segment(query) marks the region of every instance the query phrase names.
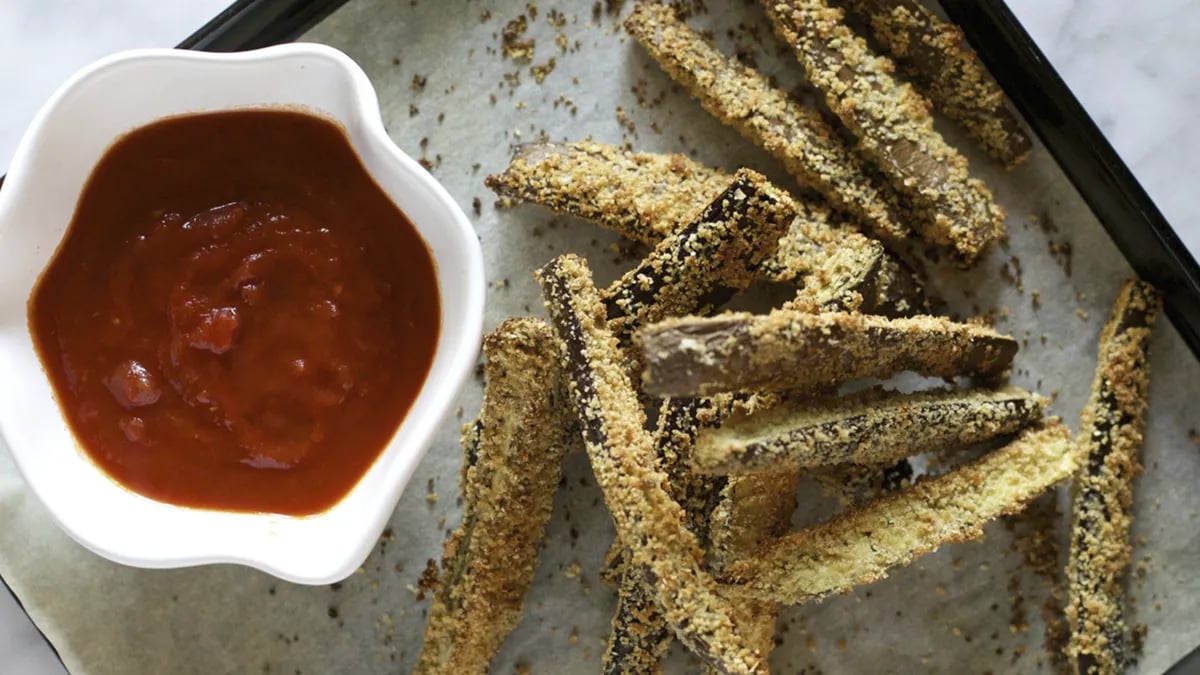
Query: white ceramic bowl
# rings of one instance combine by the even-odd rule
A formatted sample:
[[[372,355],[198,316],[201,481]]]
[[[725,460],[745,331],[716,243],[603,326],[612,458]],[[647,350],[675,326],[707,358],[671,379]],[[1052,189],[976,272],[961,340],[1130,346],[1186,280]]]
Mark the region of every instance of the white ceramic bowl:
[[[295,44],[236,54],[209,54],[176,50],[136,50],[113,55],[88,66],[66,82],[40,111],[21,142],[0,193],[0,431],[29,486],[67,533],[94,552],[127,565],[158,568],[238,562],[299,583],[328,583],[349,576],[369,554],[439,424],[444,421],[474,363],[480,342],[485,285],[481,250],[471,224],[449,195],[428,173],[390,141],[382,123],[375,91],[363,71],[341,51],[315,44]],[[27,300],[38,277],[54,253],[73,214],[84,182],[103,153],[121,134],[161,118],[184,113],[282,105],[304,106],[339,120],[369,172],[412,221],[430,249],[436,265],[442,310],[440,339],[426,383],[389,445],[353,490],[333,508],[318,515],[302,518],[189,509],[147,499],[116,484],[85,456],[66,425],[33,347],[26,316]]]

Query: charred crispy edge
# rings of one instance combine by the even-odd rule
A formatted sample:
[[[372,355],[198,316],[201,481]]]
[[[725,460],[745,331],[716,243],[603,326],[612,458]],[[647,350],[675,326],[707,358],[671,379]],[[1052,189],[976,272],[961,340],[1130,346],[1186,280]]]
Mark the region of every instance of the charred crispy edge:
[[[1075,659],[1080,673],[1124,671],[1132,662],[1129,636],[1124,620],[1122,583],[1130,561],[1129,527],[1132,519],[1133,479],[1141,469],[1139,454],[1145,422],[1149,381],[1148,352],[1150,334],[1161,303],[1157,290],[1141,281],[1130,281],[1121,289],[1108,322],[1101,333],[1098,362],[1090,399],[1082,414],[1079,443],[1087,458],[1076,483],[1070,556],[1068,567],[1069,597],[1067,613],[1072,631],[1068,652]]]
[[[445,545],[441,580],[433,598],[417,673],[483,673],[496,650],[518,622],[523,598],[532,580],[537,553],[559,478],[562,458],[570,442],[573,426],[565,408],[553,334],[546,324],[536,319],[508,319],[484,340],[487,380],[480,419],[466,428],[463,439],[465,465],[462,490],[465,500],[463,522]],[[534,382],[538,388],[524,388]]]
[[[865,504],[823,523],[766,543],[753,556],[737,563],[721,578],[739,592],[792,605],[815,600],[884,578],[890,569],[907,564],[945,544],[977,538],[988,520],[1017,511],[1039,494],[1067,478],[1076,470],[1078,456],[1071,444],[1068,430],[1056,419],[1025,431],[1007,446],[940,476],[920,478],[914,485]]]
[[[803,184],[820,192],[834,205],[852,214],[870,228],[875,235],[895,242],[905,239],[909,232],[903,218],[893,211],[892,201],[885,196],[893,188],[886,183],[872,181],[864,169],[862,160],[841,141],[834,129],[825,122],[817,111],[803,107],[786,92],[770,86],[765,77],[721,52],[685,24],[671,7],[642,1],[625,21],[625,27],[664,69],[713,115],[774,156]]]
[[[622,342],[627,342],[632,332],[642,325],[667,317],[694,313],[707,314],[750,285],[757,269],[764,259],[775,252],[779,240],[795,216],[792,200],[758,173],[742,168],[736,174],[727,188],[718,195],[693,222],[660,242],[638,267],[628,272],[602,293],[610,326]]]
[[[892,62],[872,54],[866,44],[841,22],[842,11],[829,8],[825,0],[761,0],[778,35],[790,46],[804,67],[810,82],[825,92],[827,105],[860,139],[860,147],[890,179],[895,188],[915,200],[915,205],[933,211],[918,229],[929,242],[950,248],[962,265],[973,265],[1004,233],[1003,212],[994,202],[991,193],[981,182],[968,176],[966,160],[935,131],[927,103],[907,85],[899,85],[892,79]]]
[[[790,310],[778,310],[766,315],[728,313],[708,318],[688,317],[666,320],[643,328],[634,337],[645,366],[642,379],[645,391],[654,395],[701,396],[734,391],[803,389],[869,377],[883,378],[907,370],[938,377],[998,375],[1008,368],[1019,346],[1015,340],[987,328],[927,316],[893,319],[875,316],[844,313],[811,314]]]
[[[887,50],[905,76],[947,116],[961,123],[987,153],[1008,169],[1022,162],[1032,149],[1032,142],[1009,107],[1003,93],[982,64],[958,27],[944,21],[915,0],[839,0],[843,4],[867,21],[877,42]]]
[[[701,553],[695,536],[686,528],[683,510],[665,490],[666,476],[654,465],[653,442],[644,429],[644,419],[635,392],[624,373],[615,337],[606,328],[601,301],[585,261],[567,254],[550,262],[538,272],[546,306],[562,346],[565,369],[593,469],[616,523],[618,540],[627,545],[631,563],[643,567],[654,581],[660,607],[680,642],[714,667],[726,673],[757,673],[762,666],[759,654],[748,648],[733,622],[731,605],[717,594],[715,581],[701,568]],[[609,441],[609,428],[615,429],[622,442],[618,445]]]
[[[984,390],[938,389],[908,394],[876,388],[848,396],[790,401],[760,413],[728,419],[719,429],[701,431],[692,465],[699,471],[719,474],[752,472],[782,466],[816,467],[847,463],[873,465],[891,464],[918,454],[962,448],[1019,430],[1041,418],[1041,404],[1036,396],[1013,386],[999,391]]]
[[[592,220],[626,238],[652,246],[689,223],[732,178],[731,174],[705,166],[681,154],[633,153],[616,146],[581,140],[573,143],[532,143],[518,146],[509,165],[502,173],[486,177],[485,184],[502,196],[540,204],[556,212]]]

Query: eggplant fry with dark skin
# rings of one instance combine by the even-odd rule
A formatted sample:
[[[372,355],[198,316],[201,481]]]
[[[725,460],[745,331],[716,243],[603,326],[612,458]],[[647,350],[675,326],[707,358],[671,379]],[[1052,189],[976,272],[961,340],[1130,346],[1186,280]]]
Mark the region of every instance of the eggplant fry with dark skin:
[[[811,314],[792,310],[777,310],[765,315],[731,312],[707,318],[689,317],[670,319],[643,328],[634,338],[644,364],[643,387],[650,394],[677,396],[705,396],[723,392],[806,389],[832,385],[863,378],[884,378],[907,370],[934,377],[977,376],[996,377],[1008,369],[1019,347],[1015,339],[982,326],[956,323],[942,317],[922,316],[892,319],[869,315],[842,313]]]
[[[622,343],[627,343],[632,332],[641,326],[666,317],[709,313],[749,286],[763,260],[775,251],[778,241],[796,215],[793,200],[756,172],[744,168],[737,172],[727,187],[687,225],[659,242],[651,253],[634,269],[625,274],[602,293],[610,326]]]
[[[874,180],[860,157],[846,145],[816,109],[803,106],[787,92],[771,86],[766,77],[720,51],[681,20],[671,6],[642,1],[625,20],[625,27],[670,76],[691,94],[712,115],[779,160],[801,184],[820,193],[829,203],[855,217],[877,238],[897,242],[905,240],[910,232],[906,215],[897,209],[898,197],[888,183]]]
[[[717,428],[701,431],[692,463],[698,471],[720,474],[751,472],[786,467],[808,468],[840,464],[887,465],[923,453],[963,448],[1016,431],[1042,418],[1042,404],[1038,397],[1012,386],[999,390],[938,389],[909,394],[873,389],[842,397],[794,398],[759,413],[729,418]]]
[[[907,564],[945,544],[979,538],[984,525],[999,516],[1019,511],[1039,494],[1072,476],[1078,465],[1078,456],[1066,427],[1055,418],[1023,431],[1012,443],[939,476],[922,476],[911,486],[851,508],[831,520],[762,544],[753,555],[734,564],[720,577],[734,592],[787,604],[799,604],[837,594],[886,577],[889,570]]]
[[[722,477],[698,475],[690,470],[690,461],[695,437],[702,425],[715,423],[714,403],[706,399],[668,398],[661,405],[654,442],[661,468],[668,477],[668,489],[672,498],[684,507],[689,528],[705,548],[709,538],[709,517],[725,481]],[[654,590],[644,569],[627,564],[623,550],[619,555],[618,605],[612,621],[612,630],[603,660],[602,672],[613,675],[621,674],[656,673],[673,640],[673,635],[659,608]]]
[[[464,507],[462,523],[445,544],[439,580],[429,613],[416,673],[486,673],[491,658],[520,619],[524,595],[532,582],[537,554],[560,477],[562,460],[568,448],[579,444],[577,430],[566,395],[553,332],[545,322],[530,318],[508,319],[484,339],[486,388],[479,420],[466,428],[463,441],[465,458],[462,476]]]
[[[1032,149],[1032,142],[1008,104],[1005,96],[967,41],[961,29],[943,20],[922,4],[913,0],[837,0],[839,4],[865,20],[873,36],[896,64],[901,74],[949,118],[960,123],[988,154],[1006,168],[1012,168],[1024,161]]]
[[[824,93],[829,109],[858,137],[860,150],[891,180],[893,186],[930,215],[924,220],[911,223],[928,242],[948,248],[962,265],[971,266],[1004,236],[1004,211],[994,201],[989,188],[968,173],[967,160],[936,131],[926,102],[909,85],[896,82],[891,74],[894,67],[890,61],[877,55],[842,22],[843,12],[829,6],[825,0],[761,0],[777,35],[792,48],[805,70],[809,82]]]
[[[1012,168],[1024,161],[1032,150],[1032,141],[1009,106],[1005,96],[967,41],[961,29],[943,20],[922,4],[913,0],[837,0],[841,4],[866,21],[873,36],[897,65],[900,73],[949,118],[959,122],[988,154],[1006,168]]]
[[[1131,633],[1125,622],[1123,583],[1131,560],[1130,528],[1133,517],[1133,481],[1141,470],[1140,454],[1148,404],[1149,374],[1148,352],[1150,336],[1161,305],[1161,295],[1149,284],[1134,279],[1121,288],[1111,315],[1100,335],[1098,361],[1089,401],[1082,412],[1078,443],[1086,454],[1074,485],[1071,545],[1067,570],[1068,600],[1065,612],[1072,631],[1067,650],[1079,673],[1108,675],[1124,672],[1132,663]]]
[[[503,197],[541,205],[557,213],[576,216],[593,222],[628,239],[652,247],[692,221],[732,180],[732,174],[705,166],[681,154],[635,153],[617,146],[587,141],[569,143],[532,142],[517,147],[507,167],[501,173],[487,176],[484,184]]]
[[[732,175],[677,154],[636,153],[611,145],[585,141],[570,143],[537,143],[520,146],[505,171],[488,177],[485,183],[502,196],[542,205],[556,212],[590,220],[631,240],[653,246],[689,224],[732,180]],[[758,273],[762,279],[780,283],[801,283],[799,306],[829,311],[853,309],[892,316],[916,313],[926,306],[923,289],[913,272],[884,249],[881,244],[836,221],[836,217],[822,203],[794,202],[797,214],[772,255],[765,258]]]
[[[608,325],[622,343],[627,343],[631,332],[644,322],[695,312],[708,313],[750,284],[766,256],[770,255],[796,215],[794,202],[759,174],[743,169],[735,174],[726,188],[688,224],[664,238],[638,267],[624,275],[601,294],[607,310]],[[671,635],[651,587],[647,586],[648,570],[629,561],[627,553],[622,553],[617,610],[604,662],[604,672],[653,672],[669,647]],[[664,404],[655,445],[661,467],[668,475],[673,498],[685,507],[692,531],[702,540],[706,538],[697,511],[713,478],[690,476],[689,462],[692,442],[698,425],[698,402],[690,399],[671,399]]]
[[[615,522],[617,538],[629,553],[628,563],[644,568],[654,588],[665,619],[683,645],[723,673],[761,673],[765,667],[760,654],[748,646],[734,622],[734,611],[704,567],[699,540],[688,528],[685,510],[667,491],[668,476],[657,466],[653,438],[645,428],[645,414],[624,368],[619,344],[607,325],[606,312],[586,262],[574,255],[563,255],[549,263],[537,273],[545,304],[560,343],[560,356],[593,471]]]

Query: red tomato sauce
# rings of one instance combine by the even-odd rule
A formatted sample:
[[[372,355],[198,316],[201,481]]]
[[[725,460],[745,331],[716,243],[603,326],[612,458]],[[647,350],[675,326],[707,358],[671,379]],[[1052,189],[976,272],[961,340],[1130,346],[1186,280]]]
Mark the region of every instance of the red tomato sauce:
[[[29,320],[35,344],[69,426],[86,454],[118,483],[150,498],[179,505],[218,510],[306,515],[328,510],[354,486],[387,445],[427,378],[440,328],[440,303],[432,255],[412,224],[368,174],[339,125],[319,117],[295,111],[257,110],[189,115],[157,122],[124,135],[105,154],[86,183],[67,233],[29,299]]]

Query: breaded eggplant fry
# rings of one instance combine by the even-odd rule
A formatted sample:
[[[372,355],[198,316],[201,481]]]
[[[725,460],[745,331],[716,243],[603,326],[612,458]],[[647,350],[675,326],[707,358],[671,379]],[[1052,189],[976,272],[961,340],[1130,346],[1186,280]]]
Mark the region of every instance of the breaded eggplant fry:
[[[704,547],[708,544],[708,517],[724,483],[724,478],[694,474],[690,468],[693,443],[701,424],[701,417],[710,414],[712,406],[708,400],[671,398],[664,401],[660,411],[654,442],[660,466],[668,478],[668,489],[671,497],[683,507],[688,519],[688,526]],[[618,605],[612,621],[612,629],[603,661],[603,672],[610,675],[659,672],[659,665],[669,648],[673,635],[662,614],[652,585],[648,584],[645,569],[625,563],[622,551],[618,587]]]
[[[887,255],[881,243],[868,239],[863,246],[851,247],[831,246],[819,265],[803,278],[803,284],[795,299],[785,304],[784,308],[813,313],[824,311],[863,311],[877,304],[879,279],[882,274]]]
[[[999,390],[979,389],[939,389],[907,394],[875,388],[847,396],[789,400],[757,414],[730,417],[717,428],[700,431],[693,459],[693,467],[702,472],[719,474],[742,473],[787,467],[807,468],[847,463],[870,465],[890,464],[924,453],[962,448],[1017,431],[1041,418],[1042,406],[1039,398],[1014,386]]]
[[[700,474],[692,470],[695,441],[702,429],[716,423],[717,416],[721,414],[716,408],[745,409],[745,405],[735,405],[709,399],[669,398],[662,403],[655,438],[655,447],[669,482],[669,492],[672,498],[682,506],[688,518],[688,526],[698,539],[702,548],[707,548],[710,538],[709,517],[718,500],[725,481],[724,477]]]
[[[625,27],[663,68],[712,114],[778,159],[802,184],[819,192],[833,205],[853,215],[876,236],[893,241],[906,239],[910,230],[886,194],[892,189],[887,183],[871,181],[856,153],[844,144],[835,131],[816,110],[802,106],[785,91],[772,87],[765,77],[718,50],[698,33],[686,26],[670,6],[644,2],[638,4],[625,22]]]
[[[632,332],[641,326],[667,317],[709,313],[749,286],[763,260],[775,251],[779,238],[785,233],[796,214],[793,200],[756,172],[741,168],[731,182],[692,222],[660,242],[641,264],[621,277],[602,293],[610,326],[622,343],[627,343]]]
[[[708,318],[688,317],[669,319],[643,328],[634,337],[644,363],[643,384],[647,394],[675,396],[702,396],[725,392],[762,390],[782,391],[832,385],[867,377],[884,378],[905,370],[936,377],[995,376],[1007,370],[1019,346],[1014,339],[978,325],[956,323],[941,317],[922,316],[894,319],[870,315],[843,313],[812,314],[791,310],[777,310],[765,315],[731,312]]]
[[[624,368],[616,337],[608,329],[605,309],[585,261],[567,254],[552,261],[537,273],[545,303],[558,337],[564,370],[593,470],[614,519],[618,540],[628,547],[630,564],[643,567],[653,582],[665,618],[683,645],[724,673],[758,673],[764,666],[760,656],[746,645],[733,621],[731,604],[719,594],[713,578],[702,568],[702,553],[695,535],[687,528],[685,511],[667,492],[667,477],[658,466],[652,436],[646,431],[644,413]]]
[[[721,579],[746,594],[787,604],[801,604],[885,578],[889,569],[905,565],[943,545],[978,538],[988,520],[1017,511],[1042,492],[1073,475],[1079,460],[1066,427],[1055,418],[1023,432],[1012,443],[940,476],[919,478],[913,485],[850,510],[826,522],[764,544],[752,556],[733,565]]]
[[[1069,562],[1067,570],[1069,600],[1065,611],[1072,630],[1067,652],[1081,674],[1124,672],[1132,660],[1129,630],[1124,621],[1122,585],[1131,559],[1130,531],[1133,502],[1133,480],[1141,471],[1140,453],[1148,403],[1149,368],[1148,357],[1149,338],[1162,301],[1156,289],[1137,280],[1125,283],[1100,337],[1098,364],[1089,401],[1082,413],[1078,443],[1085,457],[1073,491],[1073,521]]]
[[[674,635],[659,606],[652,579],[646,572],[646,568],[628,563],[623,560],[620,564],[617,608],[611,623],[611,632],[602,661],[602,674],[607,675],[651,675],[661,672],[661,662],[668,652],[673,641]]]
[[[518,146],[507,168],[502,173],[486,177],[485,184],[501,196],[539,204],[559,213],[591,220],[624,237],[652,247],[688,224],[728,186],[732,176],[728,173],[707,167],[681,154],[634,153],[616,146],[581,140],[573,143],[532,143]]]
[[[762,542],[780,537],[789,530],[793,513],[796,507],[800,472],[794,468],[780,471],[730,477],[711,516],[710,525],[712,548],[710,563],[716,574],[722,574],[734,563],[751,555]],[[749,645],[759,651],[765,660],[773,649],[778,608],[774,601],[745,597],[733,598],[737,623]]]
[[[717,569],[736,560],[764,538],[778,536],[787,530],[794,507],[799,473],[762,474],[742,482],[741,488],[728,487],[724,477],[707,476],[690,471],[691,456],[695,438],[701,428],[715,424],[722,417],[736,413],[745,414],[777,404],[778,396],[735,397],[724,395],[711,399],[666,399],[660,412],[656,446],[669,478],[672,497],[685,507],[690,527],[705,548],[714,544],[710,565]],[[642,575],[631,577],[628,570],[621,582],[618,608],[605,662],[605,673],[654,673],[670,643],[661,637],[666,626]],[[774,646],[775,603],[739,598],[734,601],[735,622],[752,648],[757,649],[765,661]],[[619,620],[630,625],[619,630]]]
[[[867,21],[875,38],[897,64],[902,75],[948,117],[959,122],[987,153],[1007,168],[1013,168],[1027,157],[1033,146],[1030,139],[1007,104],[1005,96],[979,59],[958,27],[941,19],[922,4],[913,0],[839,0],[843,4]]]
[[[732,175],[697,163],[682,155],[631,152],[615,146],[584,141],[575,143],[538,143],[520,146],[506,171],[488,178],[486,183],[501,195],[536,202],[557,212],[589,219],[627,238],[653,246],[691,222],[732,180]],[[765,259],[758,274],[767,280],[784,283],[803,279],[802,303],[829,311],[853,309],[890,316],[912,314],[925,306],[923,290],[915,275],[873,240],[849,228],[837,226],[824,204],[793,202],[798,212],[774,254]]]
[[[465,502],[462,523],[445,544],[439,584],[433,598],[416,673],[485,673],[492,656],[519,620],[524,596],[532,580],[537,554],[559,480],[562,459],[568,447],[578,443],[578,431],[563,382],[553,331],[542,321],[530,318],[508,319],[484,339],[486,385],[480,418],[464,433],[465,462],[463,492]]]
[[[860,140],[860,149],[890,178],[895,188],[912,198],[916,206],[932,211],[919,233],[931,243],[948,247],[963,265],[973,265],[1004,233],[1004,214],[985,185],[969,175],[967,161],[935,131],[927,103],[908,85],[893,80],[891,61],[877,56],[842,21],[842,11],[828,7],[826,0],[761,0],[778,35],[793,49],[812,84],[824,93],[828,106]]]
[[[801,287],[794,299],[783,305],[783,309],[793,309],[809,313],[853,311],[892,317],[911,316],[928,310],[928,304],[921,281],[913,270],[890,254],[876,241],[864,238],[862,242],[847,239],[822,244],[821,255],[817,260],[818,264],[802,277]],[[781,247],[787,243],[785,239],[780,242]]]

